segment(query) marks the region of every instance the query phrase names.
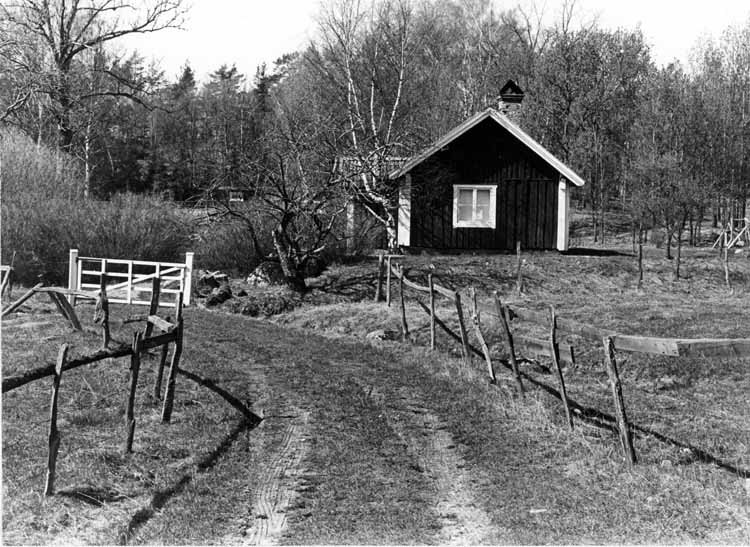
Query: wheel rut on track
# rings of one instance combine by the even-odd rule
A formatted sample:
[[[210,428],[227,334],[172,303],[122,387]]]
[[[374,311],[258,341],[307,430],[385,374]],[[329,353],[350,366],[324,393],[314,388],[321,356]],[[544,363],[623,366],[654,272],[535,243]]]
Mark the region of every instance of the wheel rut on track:
[[[294,501],[301,472],[300,465],[306,453],[305,439],[308,429],[310,414],[295,408],[289,408],[284,410],[284,417],[269,416],[266,420],[285,420],[282,439],[279,447],[261,475],[258,482],[249,523],[245,531],[245,545],[277,545],[287,525],[287,512]]]
[[[406,388],[399,389],[389,398],[380,390],[373,388],[369,396],[386,410],[391,426],[407,445],[419,468],[433,481],[436,490],[435,507],[442,526],[438,543],[445,545],[480,544],[489,534],[498,532],[490,518],[474,497],[474,480],[460,452],[461,448],[455,442],[445,423]]]

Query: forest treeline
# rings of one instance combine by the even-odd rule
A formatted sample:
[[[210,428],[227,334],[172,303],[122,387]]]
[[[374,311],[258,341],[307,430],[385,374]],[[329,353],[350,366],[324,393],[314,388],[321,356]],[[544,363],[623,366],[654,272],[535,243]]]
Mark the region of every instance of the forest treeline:
[[[511,78],[526,92],[519,124],[588,182],[577,197],[590,208],[599,238],[610,206],[629,212],[634,226],[663,228],[668,242],[681,239],[686,228],[692,241],[701,220],[711,213],[723,222],[734,205],[742,216],[750,187],[750,16],[715,39],[696,40],[688,67],[677,62],[656,66],[645,36],[637,29],[608,30],[577,17],[575,2],[565,2],[557,14],[542,13],[541,4],[523,6],[486,0],[331,0],[320,5],[315,36],[307,46],[249,74],[221,65],[200,83],[188,62],[174,81],[136,52],[123,55],[117,40],[129,33],[154,32],[181,24],[188,6],[179,0],[141,2],[139,11],[118,0],[21,0],[0,7],[0,116],[6,137],[20,131],[30,142],[71,158],[80,172],[62,192],[77,198],[108,199],[121,192],[150,193],[185,204],[195,204],[204,198],[223,199],[220,189],[242,189],[249,197],[246,211],[223,211],[239,218],[256,252],[266,254],[269,246],[299,269],[339,230],[347,201],[354,196],[393,234],[397,196],[382,167],[395,157],[408,157],[472,114],[497,103],[499,89]],[[340,169],[340,158],[353,158],[349,169]],[[46,190],[55,184],[38,181]]]

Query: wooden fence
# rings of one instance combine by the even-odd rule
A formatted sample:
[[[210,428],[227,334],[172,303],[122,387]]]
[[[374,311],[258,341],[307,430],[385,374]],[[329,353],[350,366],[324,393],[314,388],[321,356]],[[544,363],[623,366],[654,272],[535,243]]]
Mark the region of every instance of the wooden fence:
[[[101,278],[105,277],[110,280],[122,280],[107,287],[112,302],[141,305],[149,305],[151,298],[149,286],[138,286],[157,278],[162,280],[162,295],[173,294],[172,301],[162,299],[160,305],[164,307],[176,307],[177,303],[176,296],[181,292],[184,296],[184,305],[188,307],[191,303],[193,263],[194,253],[188,252],[184,263],[156,262],[106,258],[80,257],[76,248],[69,251],[69,266],[68,287],[69,291],[85,291],[99,288]],[[75,306],[76,293],[72,292],[67,296],[71,304]]]
[[[14,279],[15,271],[14,267],[15,263],[16,252],[13,251],[10,265],[0,265],[0,300],[7,293],[9,298],[12,299],[12,287]]]
[[[259,423],[261,418],[248,409],[244,403],[210,380],[179,367],[183,346],[184,331],[183,316],[183,293],[177,295],[175,320],[157,315],[160,306],[161,280],[157,277],[152,279],[150,308],[148,315],[139,319],[145,321],[145,330],[135,332],[131,344],[111,347],[109,308],[107,293],[106,276],[102,276],[100,291],[98,295],[95,320],[102,325],[102,348],[95,352],[72,359],[68,358],[68,346],[64,343],[60,348],[56,363],[29,370],[19,375],[2,378],[2,394],[17,389],[29,383],[49,376],[53,377],[50,417],[47,477],[44,494],[54,495],[57,456],[60,444],[60,437],[57,425],[57,412],[59,392],[63,373],[85,365],[108,359],[130,357],[130,364],[126,406],[123,448],[124,453],[132,452],[136,424],[135,409],[135,399],[142,358],[147,350],[161,348],[152,391],[156,399],[163,399],[161,418],[162,423],[170,423],[173,410],[177,375],[182,376],[217,393],[252,423]],[[61,295],[73,292],[57,288],[47,288],[48,293],[63,302],[72,310],[72,306]],[[162,398],[162,384],[170,343],[173,348]],[[45,289],[38,285],[26,294],[30,296]],[[91,297],[90,293],[75,291],[76,296]],[[21,305],[17,302],[13,304],[14,309]]]
[[[582,338],[602,346],[615,412],[616,427],[624,456],[630,465],[637,462],[632,440],[632,426],[628,422],[615,352],[632,352],[679,357],[692,356],[750,358],[750,339],[708,339],[662,338],[626,335],[557,316],[554,306],[546,313],[503,303],[495,290],[493,302],[500,324],[501,338],[509,356],[510,365],[519,393],[523,396],[524,388],[518,365],[519,358],[516,352],[519,348],[531,356],[549,358],[552,363],[558,386],[559,395],[564,407],[568,428],[573,429],[573,416],[567,394],[561,361],[575,364],[574,346],[564,340],[571,336]],[[393,263],[402,255],[379,255],[375,301],[382,301],[383,277],[386,276],[385,301],[390,306],[392,278],[399,280],[402,336],[405,341],[409,337],[405,308],[405,288],[428,295],[429,307],[416,298],[417,303],[430,317],[430,347],[435,349],[435,326],[439,326],[461,345],[464,359],[470,363],[472,352],[485,360],[491,382],[495,383],[496,377],[492,359],[481,325],[475,290],[471,288],[472,311],[471,316],[479,349],[472,346],[468,340],[459,292],[436,284],[431,273],[427,277],[427,286],[420,285],[408,279],[404,267]],[[435,297],[446,298],[454,303],[460,335],[454,332],[435,315]],[[546,329],[549,334],[546,340],[519,335],[513,332],[513,321],[526,321]],[[519,273],[518,287],[522,283]]]

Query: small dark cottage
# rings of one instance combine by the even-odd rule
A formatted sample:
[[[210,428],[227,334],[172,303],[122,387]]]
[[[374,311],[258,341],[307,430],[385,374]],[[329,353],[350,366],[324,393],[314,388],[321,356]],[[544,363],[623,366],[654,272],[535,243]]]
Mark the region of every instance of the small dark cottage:
[[[524,94],[514,82],[509,81],[501,91],[500,109],[489,108],[473,116],[447,133],[424,151],[412,157],[389,175],[399,183],[398,230],[398,245],[409,249],[470,250],[513,250],[518,240],[524,249],[549,249],[568,250],[569,192],[571,186],[582,186],[585,181],[520,128],[513,120]]]

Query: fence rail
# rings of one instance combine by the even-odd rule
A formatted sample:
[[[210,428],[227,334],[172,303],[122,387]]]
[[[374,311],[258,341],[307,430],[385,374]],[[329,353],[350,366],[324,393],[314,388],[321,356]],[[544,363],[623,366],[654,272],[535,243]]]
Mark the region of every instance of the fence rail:
[[[180,375],[214,392],[243,414],[248,422],[256,425],[262,420],[239,399],[209,379],[180,368],[184,331],[182,314],[183,298],[181,292],[177,296],[175,321],[155,315],[160,306],[161,280],[153,277],[149,314],[141,319],[146,321],[145,330],[134,333],[132,344],[109,347],[109,316],[106,280],[107,276],[103,274],[99,291],[97,295],[79,291],[51,287],[43,288],[38,284],[11,307],[16,308],[36,292],[44,292],[64,302],[69,308],[69,313],[75,316],[72,306],[63,298],[62,294],[97,298],[97,323],[100,319],[104,330],[104,346],[101,350],[73,359],[68,358],[68,344],[62,344],[56,363],[39,367],[14,376],[2,378],[2,393],[10,392],[34,381],[54,375],[53,392],[50,413],[49,444],[46,480],[43,494],[54,495],[58,453],[61,437],[58,428],[58,400],[61,378],[64,372],[89,364],[108,359],[130,357],[130,364],[125,416],[125,431],[123,449],[125,453],[132,452],[136,425],[136,394],[142,357],[148,349],[161,348],[161,354],[154,385],[154,398],[163,400],[161,423],[170,423],[174,403],[176,377]],[[170,343],[173,347],[166,386],[161,397],[161,386],[164,368]],[[162,333],[153,335],[153,328],[159,329]],[[67,317],[64,306],[60,306],[60,311]]]
[[[557,322],[557,328],[562,334],[578,336],[593,342],[600,343],[603,338],[608,337],[612,338],[615,350],[677,357],[698,355],[716,357],[750,357],[750,339],[711,339],[703,338],[697,339],[652,337],[622,334],[572,320],[558,317]],[[514,306],[509,306],[511,313],[511,318],[516,318],[535,323],[542,326],[547,326],[549,319],[546,313]]]
[[[618,433],[622,451],[629,464],[636,464],[636,458],[631,432],[634,426],[628,423],[615,351],[630,352],[677,357],[696,356],[738,358],[750,358],[750,339],[708,339],[668,338],[627,335],[557,316],[552,305],[548,313],[502,304],[496,290],[495,298],[502,339],[508,350],[511,366],[521,397],[525,391],[518,371],[515,347],[521,347],[528,354],[550,358],[558,378],[559,396],[565,407],[567,420],[572,430],[573,423],[560,361],[575,363],[574,347],[570,341],[561,342],[561,338],[578,337],[596,344],[602,344],[615,412],[614,427]],[[421,294],[429,294],[429,307],[417,298],[416,303],[430,316],[430,348],[435,349],[435,324],[461,344],[465,360],[470,363],[472,354],[483,357],[487,364],[491,382],[495,382],[495,374],[489,349],[482,332],[475,292],[472,287],[472,318],[481,350],[469,343],[465,329],[460,292],[434,284],[432,274],[428,274],[428,286],[423,286],[407,278],[403,265],[394,266],[391,260],[402,257],[380,255],[379,259],[375,301],[380,301],[384,268],[387,275],[386,302],[391,305],[391,277],[399,280],[403,338],[408,338],[403,290],[408,288]],[[455,303],[460,335],[456,333],[435,315],[434,295],[441,295]],[[526,321],[550,329],[548,341],[513,334],[510,323],[513,319]]]

